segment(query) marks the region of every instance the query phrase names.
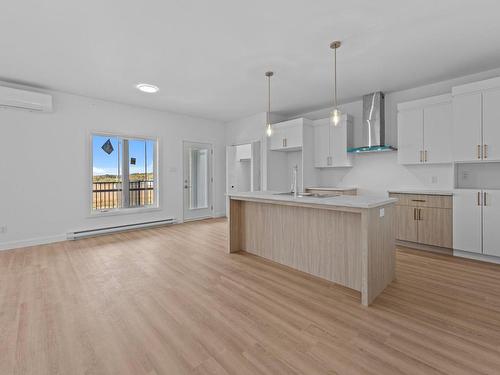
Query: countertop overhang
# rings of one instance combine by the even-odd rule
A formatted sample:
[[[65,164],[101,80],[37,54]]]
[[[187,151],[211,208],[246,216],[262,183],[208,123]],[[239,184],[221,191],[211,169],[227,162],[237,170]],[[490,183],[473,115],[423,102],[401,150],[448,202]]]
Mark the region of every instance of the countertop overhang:
[[[397,198],[388,198],[376,196],[368,196],[360,195],[356,196],[342,195],[331,197],[315,197],[305,196],[296,198],[290,195],[280,195],[279,192],[267,191],[262,191],[258,192],[245,192],[231,193],[227,194],[229,198],[239,200],[269,202],[269,203],[306,206],[321,208],[327,208],[334,209],[335,207],[357,209],[369,209],[383,206],[397,202]]]

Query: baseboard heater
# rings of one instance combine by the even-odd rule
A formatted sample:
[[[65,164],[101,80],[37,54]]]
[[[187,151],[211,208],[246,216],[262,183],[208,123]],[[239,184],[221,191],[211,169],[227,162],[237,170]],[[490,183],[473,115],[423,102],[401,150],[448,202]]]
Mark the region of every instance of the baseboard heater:
[[[67,240],[75,240],[83,238],[96,236],[114,233],[131,230],[145,228],[149,228],[171,224],[175,224],[177,222],[176,219],[170,218],[172,219],[167,219],[154,221],[144,222],[117,226],[95,229],[79,231],[67,233]]]

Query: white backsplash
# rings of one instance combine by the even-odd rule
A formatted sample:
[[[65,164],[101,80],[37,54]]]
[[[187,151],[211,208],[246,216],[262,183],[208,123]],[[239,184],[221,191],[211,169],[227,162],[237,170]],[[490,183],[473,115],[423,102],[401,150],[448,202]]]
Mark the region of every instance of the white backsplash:
[[[410,188],[415,189],[422,188],[436,190],[442,189],[447,190],[453,189],[453,181],[454,177],[452,164],[426,165],[404,166],[397,163],[397,152],[382,152],[380,153],[371,153],[354,155],[354,168],[330,169],[323,169],[320,173],[320,182],[322,186],[343,186],[348,187],[353,186],[358,187],[358,194],[375,195],[386,195],[388,190]]]

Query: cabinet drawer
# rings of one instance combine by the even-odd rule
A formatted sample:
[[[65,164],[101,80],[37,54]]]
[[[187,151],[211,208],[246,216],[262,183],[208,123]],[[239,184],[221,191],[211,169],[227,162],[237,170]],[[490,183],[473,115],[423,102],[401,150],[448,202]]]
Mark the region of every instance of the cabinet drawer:
[[[453,201],[451,196],[430,195],[418,194],[410,194],[394,193],[390,193],[389,197],[398,199],[397,205],[413,206],[418,207],[423,207],[444,208],[451,209],[453,206]]]

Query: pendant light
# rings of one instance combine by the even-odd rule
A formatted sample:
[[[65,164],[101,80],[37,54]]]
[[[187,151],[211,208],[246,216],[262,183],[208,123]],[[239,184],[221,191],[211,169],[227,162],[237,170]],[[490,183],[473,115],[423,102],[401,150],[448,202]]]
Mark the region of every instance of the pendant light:
[[[330,44],[330,48],[334,50],[334,101],[334,105],[333,110],[331,114],[331,120],[334,126],[336,126],[339,124],[342,113],[341,112],[338,108],[337,95],[337,60],[336,55],[337,49],[341,46],[341,42],[339,41],[335,41]]]
[[[271,107],[271,77],[275,74],[271,71],[264,73],[268,80],[268,109],[266,115],[266,133],[269,138],[272,134],[273,130],[272,129],[270,117]]]

